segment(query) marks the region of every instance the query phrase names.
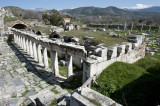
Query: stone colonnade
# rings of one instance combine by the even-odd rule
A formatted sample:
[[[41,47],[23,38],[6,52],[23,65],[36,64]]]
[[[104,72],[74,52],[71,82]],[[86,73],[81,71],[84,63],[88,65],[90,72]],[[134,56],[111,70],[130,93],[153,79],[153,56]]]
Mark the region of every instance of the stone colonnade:
[[[84,47],[85,46],[76,45],[72,43],[68,43],[62,42],[59,40],[54,40],[44,37],[34,35],[23,31],[18,30],[11,28],[13,29],[11,29],[14,34],[15,39],[15,43],[23,49],[40,64],[44,64],[45,68],[49,67],[48,63],[48,59],[47,52],[48,50],[50,52],[51,62],[51,68],[55,76],[59,76],[58,61],[58,54],[65,54],[67,58],[67,78],[70,78],[73,74],[73,59],[75,58],[83,60],[83,83],[88,79],[95,76],[99,75],[104,69],[114,62],[119,61],[130,63],[136,62],[139,59],[144,57],[145,55],[145,36],[140,36],[138,35],[134,37],[131,37],[130,40],[132,42],[126,42],[121,45],[114,46],[109,48],[98,48],[101,49],[97,52],[98,53],[91,56],[93,57],[86,57],[86,51]]]
[[[33,57],[35,61],[39,62],[40,65],[44,65],[44,66],[46,69],[49,68],[48,57],[47,52],[47,48],[43,47],[39,44],[36,44],[36,42],[33,42],[33,41],[26,38],[20,35],[16,35],[14,34],[15,43],[24,50],[32,57]],[[43,53],[43,57],[42,55]]]
[[[51,40],[47,38],[42,38],[38,36],[35,35],[31,36],[30,36],[25,33],[25,34],[18,33],[16,32],[21,32],[23,31],[19,31],[15,29],[13,30],[12,28],[12,31],[14,34],[15,43],[25,51],[36,61],[41,65],[43,65],[47,70],[49,67],[48,56],[47,51],[51,52],[50,53],[51,63],[51,68],[53,72],[53,73],[55,76],[59,76],[58,59],[58,52],[62,53],[62,52],[59,51],[61,50],[52,49],[55,47],[54,44],[50,43],[49,45],[48,41],[46,44],[46,42],[44,43],[45,40]],[[69,55],[73,53],[64,53],[65,54],[67,55],[67,79],[71,77],[72,75],[73,77],[73,64],[72,55]],[[64,50],[64,46],[63,44],[63,48]],[[37,39],[32,39],[35,38]],[[45,39],[44,41],[42,40]],[[65,49],[66,51],[66,48]],[[75,57],[75,54],[74,55]]]

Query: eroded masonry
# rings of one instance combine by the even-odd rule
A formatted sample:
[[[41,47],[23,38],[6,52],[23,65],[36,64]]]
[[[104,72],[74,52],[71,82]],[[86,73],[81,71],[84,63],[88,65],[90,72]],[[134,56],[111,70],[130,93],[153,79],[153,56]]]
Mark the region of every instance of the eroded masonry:
[[[51,61],[51,65],[54,77],[55,76],[59,76],[58,59],[58,58],[63,56],[66,57],[67,63],[67,79],[70,79],[73,75],[73,64],[74,64],[79,67],[83,67],[83,83],[85,83],[88,79],[99,75],[105,68],[111,64],[116,61],[120,61],[128,63],[133,63],[137,61],[139,59],[144,57],[145,55],[145,37],[139,35],[132,37],[129,38],[129,42],[124,42],[123,44],[119,45],[115,45],[111,47],[91,46],[92,49],[86,50],[86,48],[85,47],[73,42],[68,43],[64,42],[64,38],[54,38],[50,39],[49,37],[39,36],[35,34],[25,31],[19,30],[12,28],[10,28],[10,29],[14,35],[15,43],[23,49],[40,64],[44,64],[45,68],[49,68],[49,66],[47,52],[48,50],[50,53]],[[91,52],[91,51],[93,52],[89,55],[87,54]]]

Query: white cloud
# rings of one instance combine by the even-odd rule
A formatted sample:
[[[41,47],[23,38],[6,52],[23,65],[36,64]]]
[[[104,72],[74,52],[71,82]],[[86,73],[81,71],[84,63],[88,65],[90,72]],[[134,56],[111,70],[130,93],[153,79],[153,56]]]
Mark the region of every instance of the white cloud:
[[[136,4],[136,6],[130,7],[123,7],[121,8],[134,9],[142,9],[152,7],[152,5],[148,5],[140,4]]]

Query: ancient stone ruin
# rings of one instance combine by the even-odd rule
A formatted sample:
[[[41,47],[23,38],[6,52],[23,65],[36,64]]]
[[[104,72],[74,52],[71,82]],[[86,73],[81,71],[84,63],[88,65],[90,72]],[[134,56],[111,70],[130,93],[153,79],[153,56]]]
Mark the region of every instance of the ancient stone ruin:
[[[110,47],[95,47],[94,53],[92,53],[92,55],[87,56],[87,51],[84,46],[77,45],[71,42],[66,44],[63,40],[59,40],[59,38],[57,38],[53,40],[46,37],[41,36],[37,36],[28,32],[21,31],[13,28],[11,28],[11,30],[14,35],[15,43],[23,49],[32,57],[41,64],[44,64],[45,68],[49,68],[48,61],[47,51],[51,52],[50,53],[52,70],[54,75],[57,76],[59,75],[58,62],[58,54],[62,55],[62,54],[67,56],[67,78],[70,78],[73,74],[73,63],[77,65],[78,66],[83,67],[83,83],[85,83],[88,79],[92,77],[97,76],[108,66],[114,62],[116,61],[120,61],[128,63],[133,63],[137,61],[139,59],[144,57],[145,55],[145,38],[146,37],[137,35],[138,36],[130,37],[129,40],[131,42],[125,42],[121,45],[117,45]]]
[[[83,85],[75,90],[70,94],[65,95],[65,97],[57,104],[60,106],[65,105],[69,102],[70,106],[82,105],[94,106],[95,104],[88,100],[88,98],[93,100],[104,106],[110,105],[122,106],[113,100],[91,89],[91,85],[101,73],[103,70],[116,61],[120,61],[128,63],[133,63],[145,56],[145,35],[138,35],[129,37],[128,42],[123,42],[123,44],[119,44],[108,47],[105,47],[97,45],[89,45],[86,40],[85,45],[80,45],[78,38],[59,35],[55,33],[51,33],[50,37],[46,36],[37,36],[37,34],[30,31],[20,30],[26,27],[27,25],[23,23],[18,22],[10,26],[13,28],[8,28],[10,34],[14,39],[15,44],[19,47],[24,51],[38,63],[42,66],[48,71],[49,67],[48,55],[50,55],[52,76],[47,79],[51,78],[50,81],[54,79],[53,77],[60,78],[59,67],[59,63],[64,64],[62,65],[67,65],[67,81],[71,81],[74,75],[73,70],[73,64],[82,69],[82,79]],[[50,91],[45,89],[36,94],[29,96],[30,100],[37,105],[37,101],[41,102],[45,101],[44,104],[52,100],[55,94]],[[1,14],[2,19],[0,19],[0,27],[1,35],[5,34],[4,33],[4,29],[3,18]],[[60,63],[58,58],[63,58],[67,61],[60,60]],[[18,96],[21,96],[22,93],[17,92]],[[23,84],[23,89],[21,92],[26,90]],[[43,98],[36,98],[43,95]],[[44,98],[48,98],[47,102]],[[89,37],[84,38],[89,40]],[[66,91],[61,94],[66,94]],[[14,82],[21,82],[20,80]],[[0,50],[0,56],[2,51]],[[16,85],[19,86],[19,83]],[[7,42],[5,45],[7,46]]]

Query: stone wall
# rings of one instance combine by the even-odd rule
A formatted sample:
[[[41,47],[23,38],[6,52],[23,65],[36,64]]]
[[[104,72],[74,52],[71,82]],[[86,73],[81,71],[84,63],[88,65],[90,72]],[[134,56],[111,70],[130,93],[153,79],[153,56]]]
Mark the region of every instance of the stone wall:
[[[145,38],[146,37],[138,35],[131,39],[136,41],[136,43],[126,42],[125,41],[122,45],[116,46],[105,48],[101,50],[100,56],[90,56],[83,64],[83,82],[84,82],[89,78],[94,76],[98,76],[103,70],[113,63],[117,61],[119,61],[129,63],[133,63],[142,58],[145,56]]]
[[[117,103],[113,100],[112,99],[101,94],[96,91],[93,90],[87,87],[80,87],[76,93],[76,91],[72,93],[70,101],[70,106],[98,106],[96,105],[100,106],[98,105],[105,106],[123,106]]]
[[[82,96],[76,92],[74,92],[71,97],[70,102],[70,106],[97,106],[91,102],[87,99]]]
[[[4,33],[4,22],[5,10],[2,8],[0,8],[0,35],[3,35]]]

